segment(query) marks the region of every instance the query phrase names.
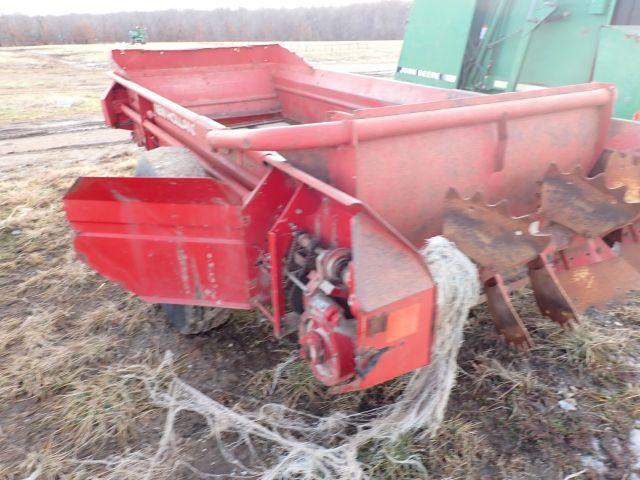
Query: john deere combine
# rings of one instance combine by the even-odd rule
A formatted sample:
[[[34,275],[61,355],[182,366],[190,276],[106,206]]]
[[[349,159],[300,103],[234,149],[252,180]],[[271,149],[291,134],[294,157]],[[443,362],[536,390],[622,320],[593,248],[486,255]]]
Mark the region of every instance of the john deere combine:
[[[614,83],[619,91],[614,115],[623,118],[638,118],[640,110],[640,72],[637,67],[640,63],[640,0],[452,0],[445,2],[415,0],[405,35],[404,43],[396,75],[397,79],[426,85],[491,93],[528,90],[543,87],[569,85],[592,81]]]

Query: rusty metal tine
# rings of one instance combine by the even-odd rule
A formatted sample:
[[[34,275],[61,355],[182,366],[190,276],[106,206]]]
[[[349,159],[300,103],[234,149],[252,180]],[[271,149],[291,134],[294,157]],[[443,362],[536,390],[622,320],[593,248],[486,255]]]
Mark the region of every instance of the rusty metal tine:
[[[515,310],[509,298],[509,294],[500,275],[496,275],[484,283],[485,293],[489,310],[492,316],[497,330],[504,338],[507,344],[512,345],[521,350],[526,350],[533,347],[533,342],[529,333],[522,320]]]
[[[573,172],[565,174],[558,171],[557,167],[551,166],[546,173],[540,188],[540,214],[551,221],[567,227],[579,234],[589,238],[596,238],[607,234],[632,222],[640,212],[640,205],[625,203],[623,199],[627,188],[611,189],[606,186],[604,174],[591,178],[584,177],[577,169]]]
[[[445,237],[455,242],[458,247],[475,262],[482,267],[495,272],[507,271],[511,268],[523,266],[535,258],[549,245],[551,238],[549,234],[533,235],[530,231],[531,217],[514,218],[506,213],[508,208],[506,202],[500,202],[496,205],[487,205],[478,193],[470,199],[463,199],[453,191],[447,194],[443,231]]]
[[[622,152],[612,151],[607,157],[604,172],[607,187],[612,188],[625,187],[627,188],[624,194],[624,201],[628,203],[640,203],[640,156],[629,154]]]
[[[554,271],[542,257],[539,257],[528,265],[530,281],[538,307],[542,314],[546,316],[563,327],[571,324],[571,322],[579,322],[576,310],[571,300],[558,280]]]

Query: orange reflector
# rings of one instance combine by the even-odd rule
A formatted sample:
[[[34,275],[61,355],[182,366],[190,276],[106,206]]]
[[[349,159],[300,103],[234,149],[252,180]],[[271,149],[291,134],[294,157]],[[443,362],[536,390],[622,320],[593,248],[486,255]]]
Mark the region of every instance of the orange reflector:
[[[389,314],[387,323],[386,338],[387,342],[392,342],[416,333],[418,331],[419,325],[421,305],[417,303],[396,310]]]

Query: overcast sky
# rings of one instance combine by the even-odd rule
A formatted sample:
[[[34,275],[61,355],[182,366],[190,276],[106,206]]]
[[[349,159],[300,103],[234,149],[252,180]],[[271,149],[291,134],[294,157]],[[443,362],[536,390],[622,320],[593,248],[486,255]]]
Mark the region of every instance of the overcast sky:
[[[23,0],[19,1],[1,0],[0,14],[20,13],[30,15],[61,15],[71,13],[92,13],[96,14],[123,11],[148,11],[172,9],[176,8],[183,9],[196,9],[209,10],[217,8],[244,8],[251,9],[271,7],[276,8],[293,8],[303,6],[333,6],[357,3],[367,3],[376,0],[179,0],[111,0],[107,1],[75,0]]]

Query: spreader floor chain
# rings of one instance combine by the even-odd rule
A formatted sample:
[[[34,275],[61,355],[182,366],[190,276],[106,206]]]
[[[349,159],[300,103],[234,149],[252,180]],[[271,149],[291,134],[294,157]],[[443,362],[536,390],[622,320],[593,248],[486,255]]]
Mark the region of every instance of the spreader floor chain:
[[[504,277],[514,280],[527,275],[541,313],[564,327],[578,321],[578,315],[590,307],[602,307],[614,299],[621,299],[629,292],[640,289],[640,228],[638,222],[640,215],[640,157],[620,152],[607,152],[604,157],[604,171],[592,177],[587,177],[579,166],[569,173],[562,173],[555,164],[551,164],[539,185],[539,205],[536,211],[524,216],[511,217],[507,200],[488,205],[479,193],[465,200],[453,189],[448,193],[444,218],[444,234],[479,265],[488,306],[497,328],[507,343],[519,348],[532,347],[531,337],[509,299],[509,293]]]

